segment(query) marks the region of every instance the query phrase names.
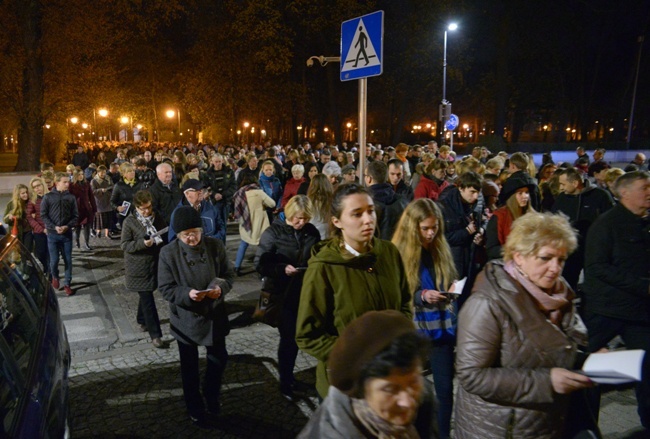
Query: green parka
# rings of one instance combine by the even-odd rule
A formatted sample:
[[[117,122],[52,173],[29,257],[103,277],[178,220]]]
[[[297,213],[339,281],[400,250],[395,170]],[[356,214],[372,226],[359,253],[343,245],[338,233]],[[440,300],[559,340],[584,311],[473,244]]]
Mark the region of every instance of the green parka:
[[[332,348],[342,330],[352,321],[368,311],[394,309],[402,312],[411,319],[412,315],[411,304],[412,298],[403,264],[397,248],[389,241],[373,238],[371,251],[355,258],[340,247],[340,239],[334,238],[315,245],[304,277],[297,320],[296,341],[300,349],[318,359],[316,388],[323,399],[327,394],[329,383],[326,370],[326,364]]]

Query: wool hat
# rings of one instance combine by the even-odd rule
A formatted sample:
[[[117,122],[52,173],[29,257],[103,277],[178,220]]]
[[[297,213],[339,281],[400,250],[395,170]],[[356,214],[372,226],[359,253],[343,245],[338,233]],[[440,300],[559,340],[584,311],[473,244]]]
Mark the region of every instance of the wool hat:
[[[384,310],[382,311],[370,311],[357,318],[344,329],[335,343],[328,360],[328,372],[330,384],[350,396],[358,394],[358,382],[363,370],[369,362],[391,344],[393,340],[409,332],[416,332],[413,322],[398,310]]]
[[[350,164],[343,166],[343,168],[341,170],[341,175],[343,175],[349,173],[354,173],[356,170],[354,166],[355,165]]]
[[[529,188],[529,193],[532,194],[536,186],[537,186],[534,180],[527,174],[521,171],[519,171],[512,174],[503,184],[502,189],[499,195],[499,202],[501,205],[505,204],[510,197],[519,189],[525,187]]]
[[[182,186],[181,190],[184,192],[187,190],[201,190],[205,187],[204,183],[199,180],[195,179],[188,179]]]
[[[176,234],[189,229],[200,228],[203,226],[200,215],[194,207],[184,205],[177,208],[173,213],[172,228]]]

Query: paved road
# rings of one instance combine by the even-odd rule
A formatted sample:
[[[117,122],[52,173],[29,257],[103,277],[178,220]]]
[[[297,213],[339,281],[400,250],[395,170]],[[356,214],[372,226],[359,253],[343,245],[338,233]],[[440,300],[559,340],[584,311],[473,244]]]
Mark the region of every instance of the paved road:
[[[252,271],[251,260],[244,264],[245,275],[239,278],[227,299],[233,329],[227,340],[230,361],[226,371],[223,392],[223,415],[220,430],[207,431],[196,428],[188,420],[183,402],[177,349],[174,342],[167,351],[151,347],[147,334],[140,332],[136,323],[137,295],[124,290],[122,254],[117,241],[101,239],[93,241],[95,252],[85,254],[75,249],[72,288],[78,293],[70,298],[60,293],[59,300],[73,352],[70,395],[71,425],[74,438],[169,438],[202,437],[229,438],[293,438],[318,406],[315,392],[305,395],[295,403],[287,402],[279,394],[276,355],[278,336],[275,329],[251,321],[249,317],[255,302],[260,282]],[[601,414],[601,426],[606,438],[641,438],[634,396],[632,390],[610,391],[604,396]],[[297,364],[297,378],[306,382],[314,383],[315,360],[300,352]],[[158,295],[157,303],[165,337],[169,338],[168,311],[166,303]],[[234,259],[238,241],[236,237],[229,236],[228,253]],[[248,256],[252,258],[254,248],[249,248]]]

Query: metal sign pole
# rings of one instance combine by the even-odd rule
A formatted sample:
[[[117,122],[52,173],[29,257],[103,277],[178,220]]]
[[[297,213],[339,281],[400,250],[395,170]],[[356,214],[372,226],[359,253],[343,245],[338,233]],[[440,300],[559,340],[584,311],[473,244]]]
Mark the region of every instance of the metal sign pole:
[[[360,180],[365,186],[365,178],[364,176],[366,160],[366,133],[367,111],[367,78],[365,77],[359,79],[358,101],[359,120],[358,125],[359,157],[359,176]]]
[[[453,151],[453,146],[454,134],[454,130],[450,130],[450,151]]]

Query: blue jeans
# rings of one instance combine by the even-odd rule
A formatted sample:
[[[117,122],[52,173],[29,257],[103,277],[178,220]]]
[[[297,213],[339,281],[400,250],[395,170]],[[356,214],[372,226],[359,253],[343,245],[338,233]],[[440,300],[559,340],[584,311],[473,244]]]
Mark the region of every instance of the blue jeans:
[[[435,392],[439,403],[438,415],[439,437],[442,439],[448,439],[450,436],[450,424],[453,408],[453,388],[454,366],[454,342],[433,342],[430,358],[431,369],[433,374]]]
[[[223,224],[226,229],[223,240],[224,244],[225,244],[227,232],[227,228],[229,212],[229,203],[223,202],[224,201],[220,201],[215,204],[215,208],[216,208],[222,220]]]
[[[249,246],[249,244],[243,240],[241,240],[240,243],[236,256],[235,267],[235,269],[239,269],[244,258],[246,251]]]
[[[63,256],[65,271],[65,278],[63,284],[65,286],[70,286],[72,274],[72,233],[69,229],[65,234],[58,234],[51,232],[47,234],[50,263],[50,271],[53,278],[59,278],[59,270],[58,266],[59,262],[59,253]]]

